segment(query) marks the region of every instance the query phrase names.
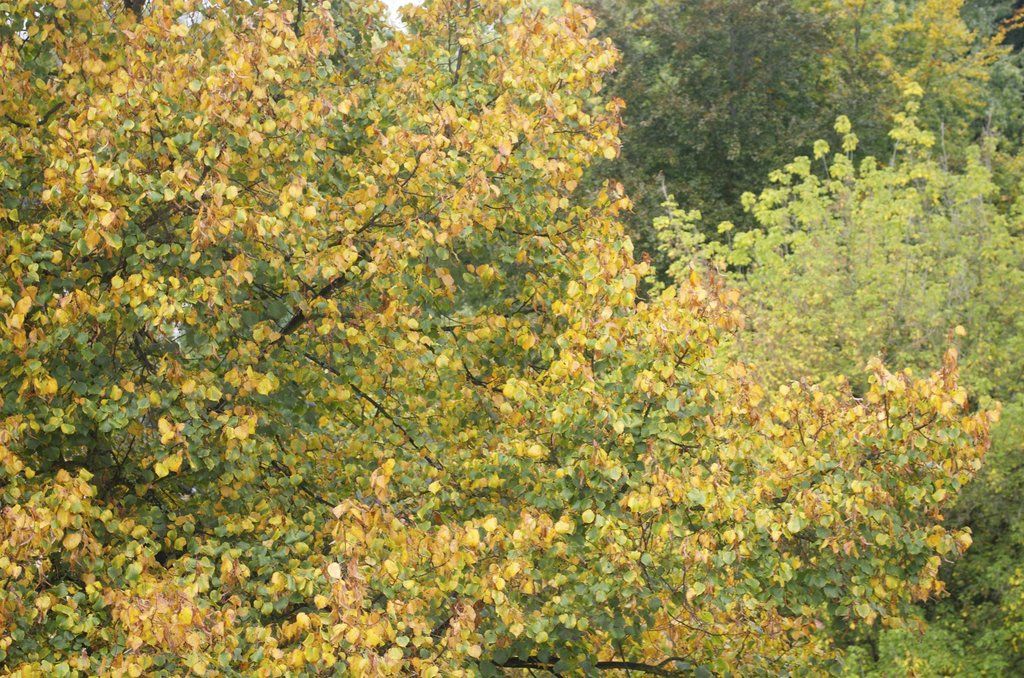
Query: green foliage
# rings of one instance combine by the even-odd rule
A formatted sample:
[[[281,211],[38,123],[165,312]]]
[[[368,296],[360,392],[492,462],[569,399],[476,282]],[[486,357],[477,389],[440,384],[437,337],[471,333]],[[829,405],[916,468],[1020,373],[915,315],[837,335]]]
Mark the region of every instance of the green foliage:
[[[848,115],[858,130],[866,149],[873,153],[886,153],[889,149],[888,131],[902,107],[903,93],[912,83],[922,87],[926,95],[920,115],[924,126],[941,133],[949,150],[958,149],[972,140],[985,116],[988,100],[992,93],[988,87],[992,67],[1007,51],[989,31],[978,32],[964,17],[965,0],[898,0],[894,2],[876,2],[868,0],[803,0],[802,6],[828,20],[830,47],[825,57],[824,92],[836,114]]]
[[[954,521],[972,528],[975,541],[969,556],[950,571],[950,598],[930,607],[925,643],[905,634],[884,634],[876,642],[889,649],[875,670],[930,675],[970,668],[1021,666],[1015,626],[1020,604],[1019,560],[1024,545],[1020,510],[1024,481],[1021,463],[1024,420],[1019,378],[1024,371],[1024,223],[1019,205],[1004,213],[989,161],[992,142],[967,148],[962,169],[948,168],[939,138],[917,126],[918,104],[912,100],[890,134],[896,150],[885,163],[869,156],[856,161],[857,140],[845,117],[836,124],[841,151],[833,154],[827,141],[816,144],[814,157],[800,157],[771,175],[771,184],[759,196],[747,195],[745,205],[761,227],[725,243],[707,243],[697,233],[691,216],[674,207],[657,223],[664,248],[678,259],[672,270],[677,277],[687,275],[694,259],[721,269],[740,290],[751,324],[734,349],[758,362],[772,381],[819,380],[831,374],[854,374],[875,355],[892,364],[920,369],[940,355],[951,340],[959,344],[967,381],[983,406],[1002,400],[1004,412],[986,468],[953,511]],[[948,634],[956,635],[963,654],[941,651]]]
[[[627,222],[640,250],[653,253],[659,273],[671,263],[659,249],[651,226],[662,201],[671,195],[688,209],[700,209],[709,225],[731,220],[741,232],[755,224],[739,206],[742,193],[760,189],[767,174],[796,152],[810,153],[812,141],[828,133],[828,123],[841,114],[849,117],[860,134],[862,147],[882,158],[893,148],[888,133],[903,105],[903,92],[914,83],[926,92],[919,118],[937,133],[952,164],[962,164],[964,150],[984,128],[1010,139],[1020,136],[1020,69],[1016,57],[1009,56],[992,25],[974,12],[966,20],[962,0],[907,0],[896,2],[853,0],[700,0],[691,3],[666,0],[591,0],[604,31],[622,51],[622,62],[611,84],[612,93],[626,101],[622,159],[599,167],[598,176],[622,180],[637,206]],[[1020,168],[1008,156],[997,160],[999,184],[1007,188]]]
[[[982,649],[971,645],[969,631],[953,617],[948,625],[944,619],[930,623],[911,624],[909,628],[888,631],[871,640],[871,645],[858,645],[847,649],[844,675],[868,678],[888,678],[892,676],[1001,676],[1013,674],[1000,647]]]
[[[714,221],[733,218],[740,194],[756,186],[778,160],[822,133],[820,121],[828,118],[820,98],[822,64],[820,55],[828,48],[824,20],[786,0],[698,0],[690,3],[671,0],[595,0],[588,4],[596,10],[602,33],[611,37],[622,53],[622,62],[610,86],[613,94],[626,100],[623,159],[602,169],[601,174],[622,180],[636,205],[636,215],[629,220],[640,249],[656,254],[656,240],[649,225],[666,193],[674,194],[688,207],[699,209]]]
[[[966,369],[976,390],[1000,399],[1014,393],[1024,358],[1024,335],[1018,310],[1024,302],[1024,278],[1021,269],[1018,216],[1001,214],[996,204],[998,193],[982,147],[971,148],[962,171],[947,169],[935,135],[919,128],[915,122],[916,104],[911,104],[891,134],[896,149],[887,163],[869,157],[854,161],[857,142],[845,118],[837,124],[842,152],[832,154],[826,142],[815,145],[815,157],[801,157],[771,175],[771,184],[759,196],[747,195],[745,204],[762,229],[741,236],[719,254],[733,267],[755,262],[741,276],[756,342],[751,348],[759,363],[777,379],[798,378],[820,379],[832,373],[853,374],[874,354],[896,364],[922,368],[941,354],[955,325],[968,327],[968,337],[961,342]]]

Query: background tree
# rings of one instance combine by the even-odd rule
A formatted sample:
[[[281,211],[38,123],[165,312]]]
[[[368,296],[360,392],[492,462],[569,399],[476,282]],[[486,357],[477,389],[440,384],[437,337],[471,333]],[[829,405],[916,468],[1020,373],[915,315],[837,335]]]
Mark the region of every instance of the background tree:
[[[678,260],[676,275],[686,275],[692,255],[731,269],[727,275],[741,290],[752,325],[736,349],[754,358],[773,381],[817,380],[831,374],[854,374],[875,355],[893,364],[921,369],[942,352],[956,327],[967,381],[986,407],[998,399],[1006,407],[986,469],[955,508],[954,522],[971,527],[976,542],[969,558],[952,568],[949,598],[926,609],[931,624],[924,643],[912,633],[893,633],[874,641],[878,673],[940,674],[961,671],[1017,672],[1021,665],[1006,605],[1016,606],[1021,542],[1020,498],[1024,482],[1019,462],[1024,421],[1024,403],[1019,386],[1024,348],[1023,298],[1024,272],[1020,208],[1003,215],[998,203],[1000,194],[987,161],[992,144],[968,148],[963,169],[948,167],[937,136],[917,126],[918,105],[912,101],[890,134],[896,150],[886,163],[870,157],[854,161],[858,141],[844,117],[837,125],[842,151],[832,154],[826,141],[816,144],[814,157],[801,157],[771,175],[771,185],[756,197],[748,196],[744,203],[762,228],[735,236],[731,246],[707,245],[693,224],[695,216],[676,209],[658,223],[670,255]]]
[[[961,162],[963,149],[987,129],[1016,135],[1019,65],[1009,62],[993,24],[974,16],[969,24],[962,0],[903,0],[899,2],[865,2],[861,0],[701,0],[683,3],[664,0],[590,1],[599,19],[602,33],[612,39],[624,55],[610,87],[625,103],[622,160],[601,165],[596,175],[621,179],[637,206],[626,222],[641,251],[653,253],[660,271],[670,264],[659,252],[651,226],[662,202],[670,194],[689,209],[699,209],[710,225],[729,220],[741,231],[753,225],[738,204],[745,191],[759,190],[769,172],[799,149],[806,153],[839,114],[851,118],[867,151],[884,157],[891,148],[888,132],[902,107],[902,91],[914,82],[927,92],[920,115],[927,127],[938,132],[952,162]],[[1007,165],[1007,187],[1018,169]]]
[[[611,85],[613,94],[625,100],[622,159],[603,168],[599,175],[621,179],[637,206],[629,222],[641,250],[657,255],[656,241],[649,224],[668,192],[717,221],[734,218],[740,194],[756,186],[779,159],[822,133],[821,121],[829,119],[820,96],[822,55],[827,48],[826,21],[788,0],[701,0],[683,3],[664,0],[592,1],[602,34],[612,38],[623,57]]]
[[[965,0],[900,0],[896,2],[866,2],[862,0],[803,0],[807,10],[820,15],[828,22],[830,43],[825,60],[826,93],[835,116],[844,114],[851,119],[867,151],[884,154],[890,147],[888,135],[894,117],[902,110],[904,90],[912,83],[921,87],[926,94],[919,115],[924,125],[940,134],[948,152],[957,150],[975,140],[984,120],[990,92],[987,86],[993,65],[1008,51],[989,27],[972,26],[965,16]]]
[[[303,10],[240,0],[150,2],[140,16],[87,0],[0,4],[0,25],[19,27],[0,47],[0,221],[0,376],[0,667],[14,674],[345,673],[355,675],[473,675],[514,669],[759,672],[818,665],[832,656],[825,624],[890,617],[941,591],[939,563],[964,551],[969,536],[942,525],[942,512],[978,467],[987,442],[988,416],[968,413],[952,353],[932,376],[917,380],[873,364],[862,399],[844,389],[788,388],[767,392],[744,365],[715,352],[738,322],[731,295],[695,278],[642,302],[635,289],[651,268],[635,261],[616,214],[629,203],[610,185],[585,202],[574,192],[592,158],[615,156],[618,103],[605,100],[602,79],[615,60],[587,12],[539,0],[434,3],[405,15],[407,32],[390,32],[377,3],[303,4]]]

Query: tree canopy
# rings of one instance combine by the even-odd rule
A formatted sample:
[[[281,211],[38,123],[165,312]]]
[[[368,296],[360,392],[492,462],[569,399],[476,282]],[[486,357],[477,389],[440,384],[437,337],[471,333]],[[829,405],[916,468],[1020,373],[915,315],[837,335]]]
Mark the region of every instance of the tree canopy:
[[[880,673],[978,670],[988,665],[997,674],[1020,666],[1020,656],[1013,648],[1022,593],[1017,555],[1022,546],[1017,508],[1023,480],[1019,463],[1024,407],[1018,384],[1024,365],[1024,322],[1021,317],[1024,264],[1020,203],[1004,210],[991,164],[995,143],[989,139],[967,149],[964,167],[950,168],[937,135],[919,126],[918,88],[911,88],[911,98],[891,134],[895,151],[884,161],[859,154],[857,137],[846,117],[838,120],[836,151],[824,140],[815,145],[813,156],[799,157],[771,175],[769,188],[743,201],[760,228],[736,235],[727,223],[722,228],[732,242],[708,241],[696,226],[698,215],[673,204],[657,225],[676,278],[688,276],[694,260],[719,270],[740,289],[750,326],[730,350],[755,359],[771,382],[803,379],[814,382],[836,374],[856,375],[862,365],[880,355],[893,364],[926,369],[954,340],[960,346],[966,384],[983,408],[1001,400],[1004,411],[985,470],[951,513],[953,523],[971,527],[976,543],[967,559],[951,569],[951,598],[933,605],[932,626],[923,650],[913,634],[900,634],[896,643],[885,641],[892,655]]]
[[[889,150],[888,132],[903,106],[903,91],[912,84],[923,88],[922,124],[940,134],[949,154],[959,161],[962,149],[985,127],[1021,129],[1017,122],[1020,94],[1019,69],[1002,43],[1006,28],[989,28],[987,23],[1007,8],[982,4],[966,14],[964,0],[901,0],[897,2],[866,2],[862,0],[589,0],[601,22],[601,33],[610,36],[622,52],[622,63],[610,81],[613,93],[626,101],[622,159],[599,165],[593,175],[621,179],[637,205],[625,220],[641,251],[652,256],[660,271],[672,264],[660,251],[651,225],[669,194],[688,209],[700,209],[710,227],[728,219],[742,230],[756,226],[742,209],[739,198],[747,191],[760,191],[768,174],[797,153],[810,154],[813,142],[827,134],[832,120],[843,114],[853,121],[865,150],[883,157]],[[1006,174],[1020,175],[1015,163]]]
[[[270,4],[232,0],[128,2],[0,2],[0,223],[0,375],[0,668],[15,674],[228,674],[475,675],[529,668],[588,673],[599,670],[755,672],[817,666],[833,657],[828,628],[887,619],[942,591],[938,567],[969,546],[968,531],[944,527],[943,512],[979,467],[993,414],[971,409],[951,350],[932,376],[914,377],[873,364],[864,387],[764,386],[753,367],[717,349],[741,323],[734,292],[694,273],[649,299],[636,292],[651,267],[635,258],[618,216],[630,203],[613,183],[592,194],[575,190],[593,159],[616,157],[619,101],[604,96],[603,79],[617,59],[584,9],[545,0],[437,1],[405,14],[405,31],[392,30],[376,2]]]

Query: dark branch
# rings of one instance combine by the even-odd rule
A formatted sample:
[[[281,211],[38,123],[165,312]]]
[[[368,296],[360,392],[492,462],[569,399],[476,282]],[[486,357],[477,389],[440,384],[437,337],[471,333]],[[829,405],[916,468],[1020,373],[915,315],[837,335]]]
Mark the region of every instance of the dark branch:
[[[142,18],[146,2],[146,0],[124,0],[125,7],[134,15],[137,20]]]
[[[608,670],[619,670],[634,671],[650,675],[673,677],[688,675],[692,674],[692,666],[684,657],[670,657],[657,664],[649,664],[641,662],[623,661],[600,661],[593,664],[598,671]],[[535,657],[523,658],[511,658],[495,665],[504,668],[531,669],[538,669],[553,672],[557,659],[543,661]],[[673,664],[680,665],[680,668],[670,668]]]
[[[296,14],[293,28],[296,35],[299,36],[301,35],[301,26],[303,17],[304,9],[304,0],[298,0],[297,5],[297,10]]]
[[[279,331],[280,336],[271,344],[276,344],[282,339],[296,331],[299,327],[309,319],[307,314],[299,309],[285,324],[283,328]],[[340,275],[315,293],[314,298],[326,298],[339,289],[348,281],[348,275]]]

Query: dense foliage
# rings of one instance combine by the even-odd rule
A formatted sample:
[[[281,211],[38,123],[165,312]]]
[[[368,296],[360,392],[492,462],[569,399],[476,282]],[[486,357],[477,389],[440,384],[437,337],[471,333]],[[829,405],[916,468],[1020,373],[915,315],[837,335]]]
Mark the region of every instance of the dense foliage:
[[[594,0],[591,4],[601,21],[599,30],[612,37],[622,53],[622,63],[611,83],[614,94],[626,100],[623,157],[602,172],[623,181],[636,205],[633,229],[643,250],[656,253],[656,241],[649,230],[649,221],[669,192],[690,207],[700,209],[713,221],[733,218],[741,194],[759,183],[779,160],[820,135],[820,120],[829,117],[820,96],[824,75],[822,57],[828,38],[825,21],[790,0],[701,0],[692,3],[666,0]]]
[[[880,675],[898,672],[930,675],[984,669],[999,673],[1021,668],[1018,649],[1021,585],[1018,555],[1023,547],[1018,507],[1024,482],[1019,463],[1024,422],[1024,397],[1018,384],[1024,369],[1024,240],[1024,211],[1017,205],[1004,214],[997,207],[998,190],[988,163],[992,142],[969,148],[962,169],[949,169],[933,134],[917,126],[918,103],[912,99],[891,133],[895,150],[886,163],[869,156],[857,161],[857,138],[845,117],[837,123],[840,151],[833,153],[825,140],[815,145],[813,157],[800,157],[771,175],[772,184],[759,195],[745,197],[746,206],[761,228],[736,235],[728,246],[706,240],[696,226],[697,215],[673,205],[657,225],[677,276],[686,276],[693,260],[721,269],[741,289],[751,326],[736,348],[757,361],[773,382],[799,378],[814,382],[835,373],[855,375],[861,366],[879,354],[894,365],[927,368],[954,338],[961,348],[966,383],[986,408],[1001,400],[1005,409],[986,468],[953,513],[954,522],[972,527],[976,543],[968,558],[952,571],[952,598],[932,607],[928,641],[922,646],[912,632],[881,639],[891,657],[881,656]]]
[[[652,254],[660,269],[671,263],[659,252],[651,224],[665,198],[672,194],[681,206],[701,211],[710,225],[729,219],[742,228],[754,226],[739,205],[742,193],[761,189],[766,176],[798,151],[810,155],[813,142],[827,133],[834,118],[845,114],[857,128],[863,148],[885,155],[893,116],[902,110],[902,91],[912,83],[925,89],[921,118],[930,129],[940,131],[949,153],[956,155],[982,127],[1019,118],[1017,67],[1006,68],[1007,49],[1000,44],[1004,31],[987,29],[986,21],[1001,17],[1006,7],[986,5],[963,17],[964,0],[693,0],[589,0],[601,21],[601,29],[621,49],[623,62],[611,82],[612,92],[626,101],[623,160],[602,165],[596,174],[622,179],[637,208],[626,220],[642,251]]]
[[[636,261],[616,215],[630,204],[613,184],[585,196],[576,189],[592,159],[616,157],[618,103],[601,92],[616,54],[592,36],[594,18],[572,5],[536,0],[437,1],[405,15],[406,30],[392,31],[375,2],[272,5],[242,0],[127,2],[0,2],[0,257],[0,669],[13,674],[475,675],[510,671],[777,672],[821,665],[833,657],[831,629],[895,618],[943,590],[939,567],[968,548],[969,532],[944,526],[943,513],[980,466],[993,414],[972,407],[950,350],[931,376],[915,377],[872,363],[862,386],[764,385],[750,365],[718,350],[741,322],[735,293],[695,274],[645,300],[636,291],[651,267]]]
[[[654,262],[664,280],[688,278],[691,265],[723,269],[739,290],[751,327],[729,349],[761,364],[761,374],[774,384],[846,374],[859,389],[861,367],[878,354],[893,365],[927,369],[953,340],[963,351],[973,407],[1003,402],[1003,416],[986,469],[949,515],[954,524],[970,526],[976,543],[965,560],[948,569],[951,596],[921,607],[916,628],[880,633],[874,628],[836,635],[843,644],[862,643],[849,654],[848,671],[890,675],[1019,674],[1024,671],[1024,578],[1021,573],[1024,478],[1019,460],[1024,423],[1022,394],[1022,226],[1021,191],[1024,77],[1019,49],[1024,39],[1024,4],[1017,0],[897,0],[805,0],[782,3],[666,2],[652,0],[618,3],[594,1],[608,33],[623,50],[624,63],[612,85],[627,101],[624,162],[602,166],[599,173],[621,177],[641,202],[625,223],[643,248],[659,243]],[[724,160],[707,149],[727,138],[744,138],[743,150]],[[751,46],[744,21],[761,12],[764,40]],[[807,134],[821,134],[836,117],[842,119],[838,141],[813,143]],[[731,77],[744,56],[757,54],[725,89],[705,86]],[[788,12],[790,30],[777,35],[771,12]],[[721,103],[750,102],[733,118]],[[708,136],[706,122],[717,116],[722,124]],[[804,99],[782,97],[793,86]],[[718,77],[686,81],[696,72]],[[765,129],[772,132],[754,143],[746,143]],[[653,204],[674,195],[663,210]],[[687,168],[674,175],[669,164]]]

